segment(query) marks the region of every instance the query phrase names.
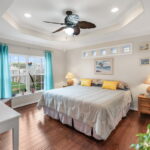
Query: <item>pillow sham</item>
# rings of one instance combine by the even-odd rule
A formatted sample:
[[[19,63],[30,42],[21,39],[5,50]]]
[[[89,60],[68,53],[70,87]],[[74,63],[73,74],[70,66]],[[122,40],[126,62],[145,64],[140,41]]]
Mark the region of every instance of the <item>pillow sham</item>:
[[[103,79],[88,79],[88,80],[91,80],[91,86],[98,86],[98,87],[102,87],[103,84],[103,81],[106,81],[106,80]],[[127,83],[122,81],[117,81],[118,82],[117,89],[126,90],[129,89],[129,87]],[[82,79],[80,80],[79,85],[81,85],[81,81]],[[107,81],[114,81],[114,80],[107,80]],[[87,79],[86,79],[87,80]],[[116,80],[115,81],[116,81]]]
[[[91,86],[92,80],[90,79],[81,79],[81,86]]]
[[[129,88],[128,84],[122,81],[117,81],[119,82],[117,88],[123,90],[129,89]]]
[[[92,86],[102,86],[103,82],[103,80],[101,79],[92,79]]]
[[[103,83],[102,88],[105,89],[116,90],[117,88],[117,86],[119,82],[117,81],[110,81],[104,80]]]

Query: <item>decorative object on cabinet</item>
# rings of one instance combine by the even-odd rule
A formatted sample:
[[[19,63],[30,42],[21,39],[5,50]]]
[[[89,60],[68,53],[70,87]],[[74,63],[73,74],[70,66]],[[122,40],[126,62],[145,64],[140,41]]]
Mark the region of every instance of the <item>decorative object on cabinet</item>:
[[[95,73],[98,74],[96,73],[101,74],[105,74],[109,75],[113,73],[113,59],[111,58],[107,58],[103,59],[99,59],[95,60]]]

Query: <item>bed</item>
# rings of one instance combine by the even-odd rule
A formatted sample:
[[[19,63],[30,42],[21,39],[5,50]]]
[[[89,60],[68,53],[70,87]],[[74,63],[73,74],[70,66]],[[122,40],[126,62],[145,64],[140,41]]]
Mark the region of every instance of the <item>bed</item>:
[[[64,124],[66,124],[73,127],[77,130],[89,136],[91,136],[99,140],[106,140],[110,134],[116,127],[122,118],[126,116],[128,111],[130,107],[131,99],[131,94],[129,90],[111,90],[103,89],[100,87],[94,87],[96,86],[87,87],[78,85],[76,86],[71,86],[63,88],[50,90],[43,93],[42,97],[38,103],[38,109],[43,108],[45,114],[55,119],[59,120]]]

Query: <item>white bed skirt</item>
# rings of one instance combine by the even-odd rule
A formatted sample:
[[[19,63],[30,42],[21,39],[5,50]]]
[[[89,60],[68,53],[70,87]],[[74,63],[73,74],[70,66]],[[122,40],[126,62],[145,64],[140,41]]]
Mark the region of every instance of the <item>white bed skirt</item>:
[[[83,133],[88,136],[91,136],[98,140],[102,140],[102,138],[100,136],[96,135],[95,129],[92,127],[91,127],[88,125],[82,122],[77,120],[70,117],[65,114],[62,113],[50,108],[45,106],[46,107],[43,107],[45,115],[47,115],[54,119],[62,121],[60,122],[67,125],[68,125],[74,128],[82,133]],[[128,111],[129,111],[130,105],[129,103],[127,107],[126,105],[126,107],[123,111],[122,113],[123,113],[123,117],[125,117]],[[116,120],[119,122],[122,118],[122,114],[119,118],[119,115],[118,118],[120,120]]]

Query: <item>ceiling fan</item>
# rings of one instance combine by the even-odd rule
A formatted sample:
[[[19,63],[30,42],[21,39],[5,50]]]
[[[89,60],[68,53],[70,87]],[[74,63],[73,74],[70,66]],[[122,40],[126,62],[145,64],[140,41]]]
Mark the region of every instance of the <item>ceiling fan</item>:
[[[84,21],[80,21],[80,19],[78,15],[77,14],[73,14],[73,12],[71,11],[66,11],[66,15],[67,15],[64,20],[64,23],[60,23],[47,21],[44,21],[42,22],[49,23],[62,25],[64,26],[60,28],[53,32],[51,33],[61,32],[59,31],[65,30],[65,32],[69,35],[79,35],[80,33],[80,29],[86,29],[95,28],[96,26],[96,25],[90,22]]]

